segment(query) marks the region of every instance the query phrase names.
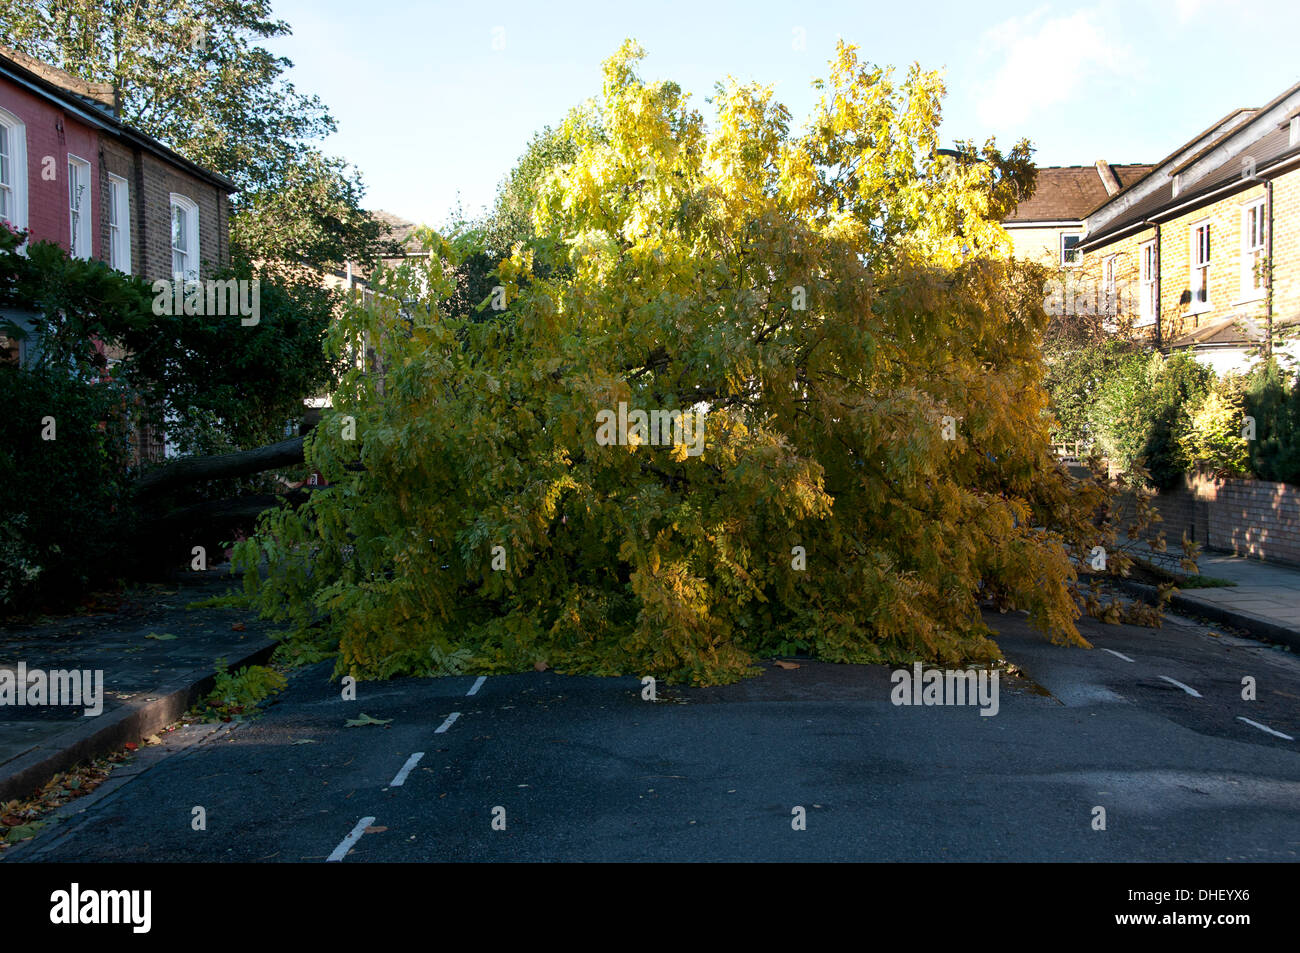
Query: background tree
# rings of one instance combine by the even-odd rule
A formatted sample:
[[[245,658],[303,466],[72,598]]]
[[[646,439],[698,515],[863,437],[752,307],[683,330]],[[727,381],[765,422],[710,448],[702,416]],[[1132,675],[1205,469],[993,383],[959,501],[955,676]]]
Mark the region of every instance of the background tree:
[[[339,646],[338,670],[373,676],[458,669],[512,670],[544,661],[556,669],[714,682],[740,678],[758,654],[794,647],[836,662],[993,659],[998,651],[978,609],[983,595],[1023,608],[1050,639],[1078,642],[1069,550],[1086,553],[1102,489],[1072,481],[1051,455],[1039,343],[1045,322],[1041,276],[1016,265],[1000,222],[1033,182],[1028,146],[958,145],[956,157],[937,153],[942,81],[914,66],[901,80],[840,45],[806,132],[791,133],[788,112],[765,87],[727,83],[717,90],[718,125],[710,130],[674,82],[643,83],[634,70],[642,51],[629,41],[605,66],[599,129],[538,186],[531,235],[494,269],[507,307],[470,318],[447,306],[457,269],[474,243],[434,235],[424,296],[412,301],[409,270],[394,272],[387,297],[338,326],[340,344],[382,340],[386,378],[350,371],[329,413],[308,440],[308,459],[334,482],[299,511],[271,513],[235,557],[263,611]],[[707,412],[701,453],[632,435],[619,446],[597,441],[597,414],[629,409]]]

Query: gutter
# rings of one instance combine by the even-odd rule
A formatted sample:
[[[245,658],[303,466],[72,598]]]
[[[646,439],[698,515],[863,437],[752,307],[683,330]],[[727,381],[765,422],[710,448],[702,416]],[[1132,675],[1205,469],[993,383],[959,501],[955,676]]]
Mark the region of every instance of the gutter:
[[[1300,153],[1280,160],[1249,179],[1237,178],[1208,192],[1202,193],[1179,204],[1167,207],[1154,214],[1146,221],[1133,223],[1118,230],[1086,240],[1077,247],[1086,252],[1099,246],[1122,238],[1151,225],[1157,221],[1175,217],[1184,210],[1203,204],[1224,193],[1229,193],[1240,188],[1243,182],[1256,182],[1268,184],[1262,176],[1266,173],[1276,174],[1293,164],[1300,163]],[[1270,209],[1270,243],[1271,241],[1271,207]]]

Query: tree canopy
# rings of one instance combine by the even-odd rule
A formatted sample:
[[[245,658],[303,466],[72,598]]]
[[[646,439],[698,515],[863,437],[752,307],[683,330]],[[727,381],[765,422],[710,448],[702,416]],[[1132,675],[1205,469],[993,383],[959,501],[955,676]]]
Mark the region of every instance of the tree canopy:
[[[721,683],[744,676],[761,653],[801,650],[831,661],[973,660],[997,656],[978,606],[984,596],[1025,609],[1049,639],[1079,643],[1071,556],[1092,543],[1099,488],[1073,482],[1051,455],[1039,342],[1045,325],[1042,272],[1014,262],[1001,220],[1034,183],[1028,145],[938,148],[942,80],[914,65],[904,76],[860,61],[854,47],[840,44],[807,127],[797,132],[770,88],[728,81],[717,87],[712,129],[676,83],[639,78],[640,47],[629,40],[604,66],[603,90],[584,134],[571,117],[559,131],[575,148],[539,181],[530,208],[531,234],[496,264],[493,300],[468,309],[456,305],[454,269],[479,248],[463,237],[434,237],[427,274],[393,271],[372,307],[354,309],[337,329],[340,348],[371,342],[382,355],[384,374],[351,371],[308,443],[308,458],[333,484],[298,510],[266,514],[258,535],[236,549],[247,587],[267,615],[289,620],[296,634],[338,645],[338,671],[361,675],[517,670],[543,662],[558,670]]]

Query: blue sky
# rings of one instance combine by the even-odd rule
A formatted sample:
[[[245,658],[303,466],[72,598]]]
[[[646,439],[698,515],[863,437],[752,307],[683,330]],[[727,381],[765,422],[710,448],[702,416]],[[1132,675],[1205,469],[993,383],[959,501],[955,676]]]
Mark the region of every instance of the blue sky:
[[[295,63],[287,76],[300,90],[321,96],[340,128],[323,146],[360,168],[367,191],[365,205],[437,226],[459,199],[469,215],[488,204],[534,131],[560,120],[568,108],[600,92],[600,64],[627,37],[635,37],[649,53],[640,70],[645,78],[677,80],[704,114],[715,82],[728,75],[772,85],[799,123],[817,98],[809,81],[824,74],[838,36],[859,46],[859,56],[876,64],[943,69],[947,86],[943,131],[945,141],[993,136],[1005,147],[1024,135],[1036,146],[1039,165],[1089,164],[1101,157],[1115,163],[1155,161],[1235,107],[1261,105],[1300,80],[1300,4],[1218,0],[1119,0],[1095,3],[801,2],[601,2],[493,3],[326,0],[273,0],[273,15],[288,22],[295,33],[269,46]]]

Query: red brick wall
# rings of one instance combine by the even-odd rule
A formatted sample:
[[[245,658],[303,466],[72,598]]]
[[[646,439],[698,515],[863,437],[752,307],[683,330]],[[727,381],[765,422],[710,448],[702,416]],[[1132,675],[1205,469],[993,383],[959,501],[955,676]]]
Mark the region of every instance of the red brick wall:
[[[66,249],[70,246],[70,221],[67,173],[68,153],[73,154],[91,163],[91,183],[96,182],[101,173],[98,166],[98,132],[72,115],[18,86],[0,82],[0,105],[23,121],[26,127],[28,229],[32,240],[54,241]],[[103,213],[103,205],[100,197],[93,188],[90,196],[92,221],[98,221]],[[92,255],[100,258],[100,237],[97,229],[92,229]],[[54,178],[44,178],[46,169]]]
[[[229,198],[222,190],[150,153],[103,134],[52,103],[10,83],[0,81],[0,106],[17,116],[26,126],[28,229],[32,240],[52,240],[66,249],[71,245],[67,173],[69,153],[91,163],[90,215],[92,222],[92,257],[107,261],[109,245],[109,172],[123,177],[130,183],[132,267],[135,274],[151,279],[171,276],[170,195],[174,192],[188,197],[199,206],[200,250],[204,276],[213,266],[229,263]],[[47,169],[53,178],[42,176]]]
[[[1185,529],[1190,529],[1194,540],[1202,546],[1252,557],[1300,565],[1300,487],[1275,482],[1216,477],[1203,473],[1185,476],[1182,488],[1156,495],[1152,501],[1164,520],[1159,525],[1170,543],[1177,543]]]

